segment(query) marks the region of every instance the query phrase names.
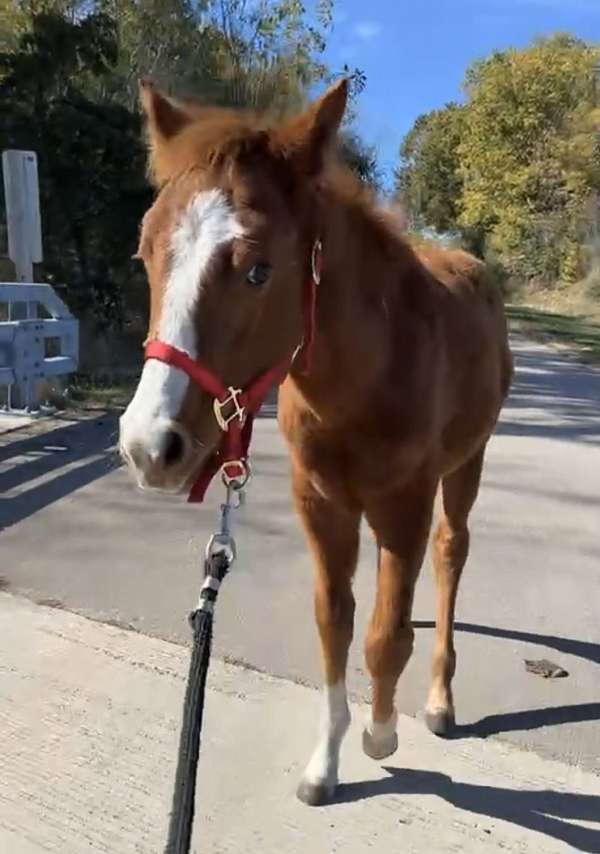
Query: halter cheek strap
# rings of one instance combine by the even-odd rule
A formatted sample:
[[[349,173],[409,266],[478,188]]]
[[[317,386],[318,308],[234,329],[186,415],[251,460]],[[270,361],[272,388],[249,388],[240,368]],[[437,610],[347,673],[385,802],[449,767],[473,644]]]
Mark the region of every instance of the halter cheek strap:
[[[292,356],[277,364],[257,377],[244,389],[226,387],[216,375],[200,362],[193,359],[183,351],[159,340],[149,342],[145,348],[145,360],[153,359],[163,362],[183,371],[204,392],[214,399],[213,407],[216,420],[223,433],[222,439],[218,448],[205,464],[191,490],[188,498],[189,502],[202,502],[208,486],[219,469],[226,483],[233,483],[243,486],[249,478],[248,455],[254,419],[269,391],[275,385],[281,383],[296,359],[301,359],[301,370],[305,375],[310,369],[315,331],[316,293],[321,276],[322,264],[322,244],[318,239],[313,246],[311,261],[311,275],[307,281],[303,299],[304,333],[302,342]]]

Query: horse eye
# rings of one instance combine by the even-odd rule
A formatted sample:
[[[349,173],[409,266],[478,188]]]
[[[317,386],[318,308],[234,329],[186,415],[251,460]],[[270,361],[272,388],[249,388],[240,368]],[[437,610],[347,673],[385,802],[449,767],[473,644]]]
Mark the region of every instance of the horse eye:
[[[269,278],[271,273],[271,268],[269,264],[265,262],[258,262],[248,271],[246,279],[249,284],[253,286],[261,286],[265,284]]]

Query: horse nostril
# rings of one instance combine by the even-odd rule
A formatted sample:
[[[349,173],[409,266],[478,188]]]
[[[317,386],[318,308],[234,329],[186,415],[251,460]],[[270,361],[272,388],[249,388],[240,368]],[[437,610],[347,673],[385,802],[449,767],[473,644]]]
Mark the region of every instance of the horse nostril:
[[[180,433],[173,431],[169,431],[167,434],[164,447],[164,462],[165,466],[171,466],[179,462],[182,458],[184,450],[184,443]]]

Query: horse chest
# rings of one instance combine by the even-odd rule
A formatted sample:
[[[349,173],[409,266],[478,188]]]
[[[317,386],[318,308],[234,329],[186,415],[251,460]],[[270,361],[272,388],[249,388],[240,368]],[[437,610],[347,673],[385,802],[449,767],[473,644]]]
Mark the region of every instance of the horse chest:
[[[323,497],[334,498],[344,495],[356,500],[364,493],[378,492],[396,488],[409,481],[422,464],[426,449],[421,439],[413,436],[401,437],[391,441],[373,437],[357,438],[334,434],[330,436],[306,436],[295,445],[296,458],[308,475],[313,486]]]

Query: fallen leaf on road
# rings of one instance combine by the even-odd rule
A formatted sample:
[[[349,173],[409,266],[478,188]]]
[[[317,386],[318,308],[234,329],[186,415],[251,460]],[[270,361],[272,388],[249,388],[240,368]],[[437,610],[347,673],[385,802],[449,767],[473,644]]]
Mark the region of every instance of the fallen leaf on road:
[[[531,673],[541,676],[544,678],[563,678],[569,675],[567,671],[558,665],[546,659],[542,659],[540,660],[524,660],[526,670]]]

